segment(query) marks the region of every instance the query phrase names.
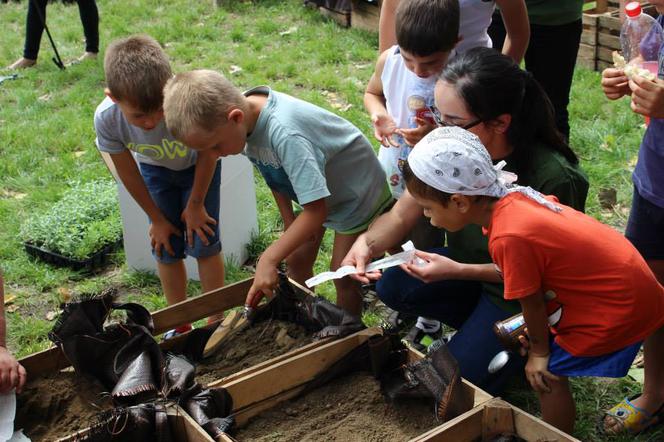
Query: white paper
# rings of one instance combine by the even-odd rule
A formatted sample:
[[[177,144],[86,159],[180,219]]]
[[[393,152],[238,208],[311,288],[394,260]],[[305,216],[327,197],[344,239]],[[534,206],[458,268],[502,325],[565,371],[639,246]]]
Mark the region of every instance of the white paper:
[[[15,393],[13,390],[9,393],[0,395],[0,441],[6,441],[13,437],[14,430],[14,423],[16,408],[16,402]]]
[[[425,262],[415,255],[415,249],[411,240],[402,245],[403,252],[392,255],[371,263],[366,267],[365,272],[370,272],[384,269],[407,263],[414,263],[420,266]],[[334,272],[330,271],[321,273],[305,281],[305,284],[310,288],[327,281],[344,277],[349,275],[359,273],[354,266],[348,265],[341,267]]]

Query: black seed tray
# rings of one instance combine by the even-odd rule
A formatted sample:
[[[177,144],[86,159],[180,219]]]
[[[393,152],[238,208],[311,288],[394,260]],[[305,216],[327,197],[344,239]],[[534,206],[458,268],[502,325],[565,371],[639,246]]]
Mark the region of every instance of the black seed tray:
[[[29,255],[39,259],[55,266],[62,267],[68,267],[76,271],[83,270],[81,271],[92,272],[101,268],[107,264],[111,254],[113,252],[122,246],[122,237],[119,240],[106,246],[102,249],[87,259],[83,260],[79,260],[64,256],[57,253],[42,248],[28,242],[23,243],[25,250]]]

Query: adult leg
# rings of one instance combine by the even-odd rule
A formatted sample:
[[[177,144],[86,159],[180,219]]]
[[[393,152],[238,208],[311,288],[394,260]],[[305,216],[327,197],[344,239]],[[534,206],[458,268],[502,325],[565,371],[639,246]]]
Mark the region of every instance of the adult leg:
[[[97,54],[99,51],[99,18],[97,6],[95,0],[77,0],[81,22],[83,26],[84,33],[86,40],[86,45],[85,52],[89,54]]]
[[[569,103],[569,97],[580,40],[582,29],[582,23],[580,19],[571,23],[562,25],[550,26],[531,24],[530,42],[525,57],[526,70],[530,71],[546,92],[553,105],[557,128],[569,140],[569,119],[567,107]]]
[[[560,381],[554,381],[546,380],[551,390],[550,392],[538,393],[543,420],[557,428],[569,434],[573,433],[575,418],[575,404],[570,389],[567,377],[560,377]]]
[[[362,314],[362,297],[359,283],[348,276],[343,278],[334,280],[335,287],[337,292],[337,305],[352,314],[359,316]],[[361,232],[354,234],[343,234],[335,231],[334,242],[330,266],[331,270],[335,270],[339,268],[341,262],[348,252]]]
[[[26,35],[23,56],[7,68],[12,69],[20,69],[30,67],[36,64],[40,47],[41,37],[44,30],[44,24],[43,22],[46,18],[46,10],[47,0],[28,0],[28,10],[26,18]]]

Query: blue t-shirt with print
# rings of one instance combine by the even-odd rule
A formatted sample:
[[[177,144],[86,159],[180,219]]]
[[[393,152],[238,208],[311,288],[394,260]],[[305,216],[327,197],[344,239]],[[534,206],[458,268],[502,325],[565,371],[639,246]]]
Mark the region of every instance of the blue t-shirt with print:
[[[638,161],[632,176],[635,186],[641,196],[650,202],[660,207],[664,208],[664,119],[656,118],[651,118],[650,122],[641,144],[638,156]],[[659,48],[658,69],[658,77],[664,80],[664,44]],[[664,16],[660,15],[657,19],[660,25],[664,25]]]

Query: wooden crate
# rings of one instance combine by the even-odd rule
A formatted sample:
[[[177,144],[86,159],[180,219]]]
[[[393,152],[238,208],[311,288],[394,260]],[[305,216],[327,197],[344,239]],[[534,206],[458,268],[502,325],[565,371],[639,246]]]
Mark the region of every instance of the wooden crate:
[[[351,5],[351,18],[350,23],[351,27],[370,31],[374,32],[378,32],[379,25],[380,11],[382,0],[376,0],[369,2],[366,0],[352,0]]]
[[[580,442],[579,440],[563,432],[535,417],[502,400],[496,398],[486,402],[436,428],[425,433],[411,440],[411,442],[468,442],[489,440],[490,438],[503,433],[515,434],[528,441],[539,442]]]
[[[579,50],[577,57],[577,65],[600,72],[606,68],[613,65],[612,52],[621,50],[620,41],[620,35],[621,25],[620,12],[615,2],[598,2],[596,7],[585,12],[582,17],[583,28]],[[656,18],[657,14],[655,7],[648,2],[642,2],[643,11]]]

